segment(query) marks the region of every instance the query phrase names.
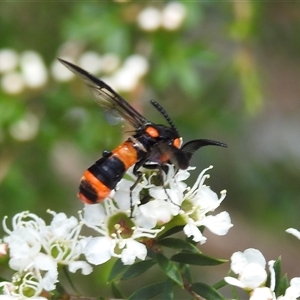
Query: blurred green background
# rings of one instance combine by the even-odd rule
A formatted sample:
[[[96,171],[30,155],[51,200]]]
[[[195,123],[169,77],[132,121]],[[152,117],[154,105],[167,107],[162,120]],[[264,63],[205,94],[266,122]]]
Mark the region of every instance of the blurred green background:
[[[216,193],[224,189],[229,192],[221,207],[230,213],[234,226],[226,237],[216,237],[208,233],[208,241],[202,248],[208,254],[228,259],[233,252],[251,247],[258,247],[268,259],[275,259],[282,254],[284,270],[292,276],[299,275],[298,266],[294,262],[298,257],[299,243],[283,232],[291,226],[299,229],[300,189],[300,2],[267,1],[219,2],[185,1],[177,2],[155,1],[137,1],[120,3],[108,1],[90,2],[8,2],[0,2],[0,216],[10,216],[27,209],[47,219],[46,208],[75,215],[82,207],[76,196],[79,181],[85,169],[101,156],[103,149],[112,149],[125,139],[119,127],[109,125],[86,86],[72,77],[55,59],[61,57],[80,65],[106,81],[153,122],[163,122],[162,117],[148,102],[154,98],[166,109],[177,126],[185,141],[198,138],[208,138],[228,143],[228,148],[209,147],[201,149],[193,158],[192,164],[198,167],[197,172],[212,164],[211,177],[207,182]],[[211,274],[213,282],[226,274],[219,268],[217,275]],[[210,284],[205,272],[201,272],[204,281]],[[190,181],[191,185],[197,174]]]

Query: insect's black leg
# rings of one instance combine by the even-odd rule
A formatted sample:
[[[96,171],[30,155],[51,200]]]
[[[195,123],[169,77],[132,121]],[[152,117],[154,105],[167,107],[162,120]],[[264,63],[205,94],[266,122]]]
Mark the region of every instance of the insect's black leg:
[[[108,150],[104,150],[102,153],[102,156],[107,158],[111,156],[112,154],[112,152]]]
[[[134,167],[133,170],[133,174],[138,177],[137,178],[133,185],[130,188],[130,210],[131,210],[130,214],[130,218],[134,217],[133,216],[133,207],[132,194],[134,189],[138,184],[141,180],[143,175],[144,174],[140,171],[137,170],[144,164],[144,160],[140,160],[142,161],[137,162]]]

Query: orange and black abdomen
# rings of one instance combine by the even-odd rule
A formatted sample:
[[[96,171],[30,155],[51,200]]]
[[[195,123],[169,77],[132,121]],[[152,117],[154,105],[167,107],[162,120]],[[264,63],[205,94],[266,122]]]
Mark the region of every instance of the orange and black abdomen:
[[[105,156],[100,159],[93,164],[89,169],[85,171],[80,183],[78,196],[82,201],[86,203],[91,204],[97,203],[102,201],[109,196],[110,192],[114,189],[125,173],[127,169],[136,163],[138,159],[138,151],[134,147],[131,141],[126,141],[111,152],[113,153],[109,156]]]

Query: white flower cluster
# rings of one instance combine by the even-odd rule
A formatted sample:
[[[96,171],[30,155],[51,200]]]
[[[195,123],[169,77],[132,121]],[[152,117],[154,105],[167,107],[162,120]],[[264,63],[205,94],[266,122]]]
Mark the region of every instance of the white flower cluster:
[[[290,286],[286,289],[285,294],[276,298],[275,291],[275,279],[274,260],[269,261],[268,263],[270,275],[270,287],[265,286],[268,275],[265,269],[266,265],[266,260],[260,251],[256,249],[250,248],[242,252],[235,252],[231,258],[231,270],[238,275],[238,278],[228,276],[224,278],[228,284],[239,287],[249,292],[250,296],[249,300],[297,300],[300,296],[300,277],[293,278],[290,282]]]
[[[181,2],[173,1],[174,2],[169,2],[165,4],[165,5],[161,10],[153,6],[149,6],[143,9],[139,14],[137,18],[137,22],[140,28],[146,31],[154,31],[160,28],[167,30],[175,30],[179,28],[182,24],[187,14],[185,6]]]
[[[48,72],[41,56],[36,51],[25,51],[19,55],[16,51],[6,48],[8,49],[0,49],[0,86],[3,91],[4,92],[11,95],[16,95],[25,91],[25,89],[39,89],[45,86],[48,79]],[[40,119],[38,115],[29,109],[23,115],[21,119],[14,121],[8,128],[10,135],[15,139],[19,141],[26,141],[31,140],[36,137],[39,128]],[[0,129],[0,139],[3,138],[3,133]]]
[[[57,56],[77,63],[85,69],[96,75],[101,74],[103,80],[110,85],[117,91],[128,92],[133,91],[138,85],[141,79],[148,73],[149,65],[147,58],[138,54],[129,55],[122,63],[118,56],[112,53],[108,53],[101,55],[92,51],[82,51],[83,46],[79,43],[69,41],[62,45],[60,50]],[[25,51],[19,54],[12,49],[0,49],[0,85],[3,91],[9,95],[19,95],[29,89],[34,90],[38,90],[46,86],[49,79],[49,72],[40,54],[34,51]],[[36,111],[28,109],[21,118],[15,121],[8,127],[10,135],[16,140],[21,141],[28,141],[34,139],[39,132],[41,115]],[[75,75],[66,68],[55,58],[50,67],[50,72],[56,81],[65,82],[72,80]],[[77,108],[72,107],[67,114]],[[3,133],[0,129],[0,140]]]
[[[147,74],[149,67],[149,63],[146,57],[139,54],[135,54],[128,56],[122,63],[118,55],[112,53],[108,53],[101,55],[92,51],[87,51],[79,55],[78,54],[74,55],[72,52],[68,51],[67,42],[64,46],[65,50],[60,51],[58,57],[62,58],[68,61],[74,62],[84,69],[88,70],[95,75],[101,74],[101,79],[112,87],[117,91],[130,92],[136,88],[141,79]],[[52,63],[51,70],[54,79],[62,82],[71,80],[74,76],[74,74],[63,66],[58,60],[57,60]],[[73,47],[77,47],[75,43]]]
[[[58,266],[66,266],[71,273],[81,269],[82,274],[86,275],[92,272],[91,264],[97,265],[105,263],[113,257],[121,258],[123,264],[128,265],[133,264],[136,259],[145,260],[147,253],[147,245],[161,233],[175,226],[183,226],[184,233],[196,242],[203,243],[207,240],[199,228],[204,226],[217,235],[225,235],[232,225],[228,213],[224,212],[214,215],[209,215],[221,204],[227,192],[222,191],[220,199],[204,182],[209,176],[205,175],[206,169],[200,174],[193,187],[189,187],[184,182],[190,175],[189,170],[194,169],[175,171],[174,166],[168,165],[167,175],[148,170],[148,177],[144,172],[143,179],[131,192],[131,188],[137,177],[129,170],[126,175],[128,179],[122,179],[117,188],[102,204],[86,205],[79,221],[74,217],[67,218],[66,214],[47,211],[54,216],[49,226],[35,214],[27,212],[19,213],[13,217],[11,229],[7,225],[7,216],[3,221],[3,227],[6,235],[3,239],[0,249],[0,255],[4,256],[8,252],[10,268],[15,271],[11,282],[0,282],[3,294],[0,299],[47,299],[40,296],[55,290],[58,279]],[[84,237],[80,234],[83,224],[97,231],[97,236]],[[81,260],[83,254],[88,262]]]
[[[22,92],[25,88],[36,89],[43,87],[46,83],[48,79],[48,73],[45,65],[41,56],[37,52],[29,50],[22,53],[20,55],[15,51],[11,49],[0,49],[0,75],[2,72],[1,85],[3,91],[9,94],[18,94]]]
[[[192,188],[188,187],[184,182],[190,175],[189,170],[180,170],[176,173],[173,165],[168,165],[168,171],[163,181],[164,186],[154,184],[158,175],[152,172],[148,178],[144,175],[142,180],[131,193],[130,189],[137,178],[130,171],[126,173],[131,179],[122,179],[111,199],[104,200],[104,207],[100,204],[85,206],[84,219],[86,225],[96,230],[102,236],[91,238],[87,244],[85,252],[88,261],[93,264],[100,264],[106,262],[112,257],[120,257],[124,264],[132,264],[136,258],[145,259],[147,252],[144,240],[153,238],[170,226],[182,225],[185,234],[196,242],[204,243],[206,238],[198,227],[204,226],[217,235],[225,235],[232,226],[229,214],[225,211],[215,215],[210,215],[221,203],[225,197],[226,191],[221,192],[221,199],[207,186],[203,183],[208,176],[204,174],[209,168],[204,170],[199,176]]]
[[[40,218],[34,214],[27,212],[23,212],[14,216],[12,222],[12,229],[9,229],[6,224],[7,217],[3,221],[3,228],[7,235],[2,241],[8,246],[10,259],[9,264],[11,269],[16,271],[11,282],[1,282],[0,285],[3,289],[4,296],[0,296],[0,299],[10,299],[9,296],[13,299],[23,299],[35,297],[38,299],[47,299],[38,297],[44,291],[51,291],[55,289],[55,285],[58,281],[58,266],[63,265],[67,266],[69,271],[73,273],[80,269],[82,274],[86,275],[92,272],[92,268],[87,262],[79,260],[85,245],[85,239],[82,239],[79,235],[83,224],[74,217],[67,218],[64,213],[48,212],[54,216],[52,222],[48,225]]]

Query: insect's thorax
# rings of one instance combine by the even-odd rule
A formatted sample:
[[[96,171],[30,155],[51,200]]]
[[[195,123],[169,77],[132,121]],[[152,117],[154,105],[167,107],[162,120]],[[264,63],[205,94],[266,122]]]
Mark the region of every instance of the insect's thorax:
[[[164,125],[158,124],[149,124],[145,128],[135,131],[137,132],[127,140],[132,142],[135,148],[142,157],[144,153],[149,153],[157,144],[162,143],[166,145],[173,146],[179,149],[181,141],[176,132],[170,128]]]

